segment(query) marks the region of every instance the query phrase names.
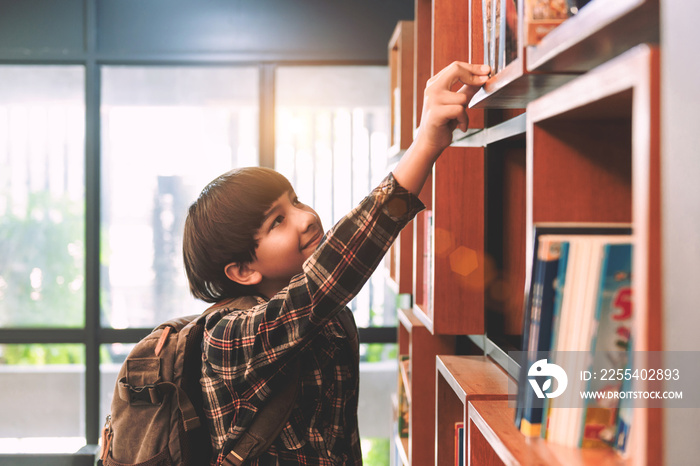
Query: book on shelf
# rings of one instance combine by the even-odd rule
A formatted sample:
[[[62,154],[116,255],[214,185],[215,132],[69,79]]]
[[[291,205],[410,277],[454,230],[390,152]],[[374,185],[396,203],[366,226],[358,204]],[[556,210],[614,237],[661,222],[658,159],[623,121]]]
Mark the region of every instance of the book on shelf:
[[[555,398],[536,396],[530,385],[532,376],[527,370],[544,355],[568,374],[579,374],[582,369],[595,370],[598,352],[613,336],[608,334],[612,331],[629,339],[629,321],[615,327],[609,321],[614,318],[620,319],[629,313],[619,309],[613,312],[610,299],[611,287],[609,273],[620,279],[625,276],[620,255],[624,249],[631,258],[631,230],[628,225],[563,225],[535,225],[532,265],[526,281],[523,333],[523,357],[518,385],[515,424],[525,436],[540,436],[550,441],[570,446],[595,446],[592,436],[598,427],[597,406],[591,405],[590,413],[580,398],[580,392],[596,388],[580,377],[570,377],[567,390]],[[622,287],[612,302],[626,306],[630,291],[629,283],[615,282]],[[614,409],[606,419],[607,432],[597,431],[610,441],[615,437],[613,430],[617,419]],[[533,377],[541,388],[552,383],[549,377]],[[584,442],[586,434],[590,437]]]
[[[464,439],[464,421],[459,421],[455,423],[455,437],[454,441],[455,445],[455,466],[465,466]]]
[[[546,438],[556,443],[572,447],[581,446],[584,428],[584,403],[580,394],[587,390],[588,382],[583,377],[573,376],[590,369],[593,363],[598,322],[596,315],[597,299],[603,291],[601,276],[609,245],[623,245],[631,249],[631,238],[626,235],[618,236],[610,235],[604,236],[592,235],[569,238],[569,257],[566,271],[567,277],[562,293],[561,307],[555,321],[555,329],[552,347],[553,362],[564,369],[565,373],[573,375],[569,378],[569,387],[560,397],[549,399],[549,405]]]
[[[491,66],[491,75],[495,74],[494,68],[495,66],[495,61],[492,49],[492,16],[494,0],[482,0],[482,26],[484,46],[484,64]]]
[[[398,433],[400,437],[405,438],[409,436],[409,422],[410,400],[410,358],[406,355],[401,355],[399,359],[399,370],[397,396],[398,400],[398,416],[397,414]]]
[[[547,239],[540,241],[536,234],[537,242],[535,249],[536,255],[528,299],[530,300],[523,331],[523,336],[528,345],[523,350],[533,358],[528,357],[527,368],[536,362],[538,353],[549,351],[552,337],[552,325],[559,265],[562,255],[562,242]],[[516,424],[523,434],[529,437],[536,437],[540,436],[543,408],[542,404],[535,396],[534,391],[529,389],[527,379],[527,373],[522,371],[519,382],[521,399],[516,409]],[[565,253],[563,261],[567,259]]]
[[[523,23],[525,46],[536,45],[550,32],[559,25],[578,11],[577,2],[573,0],[525,0],[525,7]]]
[[[632,249],[631,244],[609,244],[604,246],[604,254],[595,319],[597,327],[592,344],[592,366],[589,372],[597,376],[589,376],[587,391],[593,393],[621,392],[624,380],[602,376],[610,372],[624,371],[629,367],[630,342],[632,319],[632,296],[631,277]],[[582,447],[596,447],[615,444],[617,437],[617,398],[611,399],[587,399],[584,405],[584,429],[581,443]]]
[[[518,0],[502,0],[505,2],[504,11],[505,11],[504,18],[505,38],[503,46],[504,54],[504,66],[508,66],[512,62],[518,57],[518,35],[519,31],[518,24]]]
[[[434,257],[433,253],[434,249],[434,243],[433,212],[430,210],[425,211],[424,230],[424,237],[423,254],[424,260],[423,264],[424,268],[424,280],[423,284],[424,310],[427,315],[432,317],[432,312],[434,277]]]

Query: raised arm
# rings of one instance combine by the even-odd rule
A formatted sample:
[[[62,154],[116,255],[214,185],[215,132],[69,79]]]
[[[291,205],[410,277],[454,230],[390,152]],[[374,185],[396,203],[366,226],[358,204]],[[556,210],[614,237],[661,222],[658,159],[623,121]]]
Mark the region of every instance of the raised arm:
[[[435,162],[446,147],[450,145],[454,129],[459,128],[466,132],[469,123],[466,108],[475,92],[486,82],[490,68],[485,65],[474,65],[462,62],[453,62],[430,79],[426,85],[420,126],[413,142],[393,171],[394,176],[401,186],[414,194],[419,194]],[[458,91],[451,90],[460,83],[462,84]]]

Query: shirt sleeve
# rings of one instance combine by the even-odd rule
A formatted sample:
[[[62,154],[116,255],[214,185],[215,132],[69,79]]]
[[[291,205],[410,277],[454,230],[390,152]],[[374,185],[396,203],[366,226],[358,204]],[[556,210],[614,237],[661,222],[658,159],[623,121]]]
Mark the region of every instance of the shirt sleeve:
[[[342,309],[359,291],[371,275],[401,230],[424,206],[418,198],[399,185],[390,173],[360,204],[334,226],[326,235],[318,248],[303,265],[303,272],[293,278],[288,286],[266,302],[248,310],[214,313],[208,318],[204,340],[205,357],[210,368],[245,398],[255,396],[264,400],[271,390],[267,382],[284,364],[307,344],[324,324]]]

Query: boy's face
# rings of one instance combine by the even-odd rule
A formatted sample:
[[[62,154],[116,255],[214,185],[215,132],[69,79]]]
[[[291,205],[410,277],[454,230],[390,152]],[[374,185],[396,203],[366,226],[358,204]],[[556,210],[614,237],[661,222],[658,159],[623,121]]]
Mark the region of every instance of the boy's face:
[[[271,296],[288,285],[292,277],[302,272],[302,266],[305,260],[316,250],[323,236],[324,232],[319,216],[312,208],[300,202],[293,191],[289,191],[278,198],[266,213],[262,224],[255,237],[258,244],[255,252],[256,258],[249,266],[262,275],[262,279],[257,287],[259,291],[267,296]]]

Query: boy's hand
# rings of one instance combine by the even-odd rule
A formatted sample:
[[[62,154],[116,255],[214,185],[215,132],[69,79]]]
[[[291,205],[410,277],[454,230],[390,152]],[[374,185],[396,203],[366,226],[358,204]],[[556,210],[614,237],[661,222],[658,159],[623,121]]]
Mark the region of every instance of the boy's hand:
[[[458,127],[466,132],[468,126],[467,105],[477,90],[486,82],[490,68],[485,65],[474,65],[462,62],[454,62],[429,80],[426,86],[420,126],[414,140],[393,171],[396,181],[407,190],[417,195],[421,192],[427,178],[431,172],[434,163],[440,155],[452,142],[452,132]],[[461,82],[460,90],[451,89]]]
[[[431,78],[427,83],[424,93],[424,100],[420,125],[414,142],[424,150],[432,154],[437,158],[443,150],[451,144],[453,130],[458,128],[466,132],[468,128],[467,106],[474,94],[487,81],[490,67],[486,65],[476,65],[455,61]],[[459,83],[463,84],[457,91],[451,90]]]

